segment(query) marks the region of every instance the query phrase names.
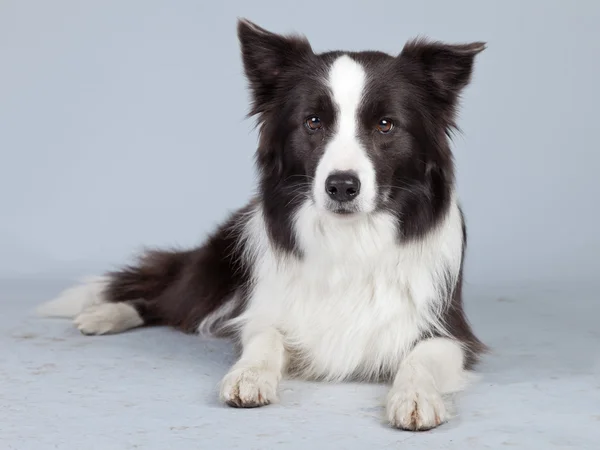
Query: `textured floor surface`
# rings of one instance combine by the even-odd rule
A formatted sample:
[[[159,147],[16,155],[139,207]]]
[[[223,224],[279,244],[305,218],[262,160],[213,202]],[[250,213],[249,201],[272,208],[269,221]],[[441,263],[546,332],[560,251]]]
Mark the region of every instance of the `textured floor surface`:
[[[68,281],[0,281],[0,449],[135,449],[378,449],[399,448],[422,449],[600,449],[600,302],[593,286],[542,288],[467,288],[467,309],[478,333],[494,350],[481,367],[482,379],[458,399],[458,417],[434,431],[416,434],[389,429],[383,420],[385,386],[349,384],[329,385],[284,380],[280,394],[282,403],[259,409],[237,410],[219,405],[216,394],[217,383],[232,362],[233,354],[227,342],[202,340],[165,329],[146,329],[108,337],[84,337],[66,321],[35,318],[29,312],[36,304],[55,295]]]

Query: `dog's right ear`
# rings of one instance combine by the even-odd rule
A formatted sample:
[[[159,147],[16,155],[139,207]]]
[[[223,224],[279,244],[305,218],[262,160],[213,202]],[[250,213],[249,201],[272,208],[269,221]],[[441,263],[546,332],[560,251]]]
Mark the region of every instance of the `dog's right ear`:
[[[285,36],[270,32],[245,19],[239,19],[237,27],[238,36],[240,43],[244,70],[252,91],[254,102],[251,115],[264,112],[275,98],[277,89],[286,73],[313,52],[306,38],[299,36]]]
[[[403,61],[416,63],[425,76],[429,90],[451,104],[455,103],[460,93],[470,81],[474,63],[475,57],[486,48],[486,44],[482,42],[474,42],[466,44],[450,44],[431,41],[422,38],[412,40],[406,44],[399,57]]]

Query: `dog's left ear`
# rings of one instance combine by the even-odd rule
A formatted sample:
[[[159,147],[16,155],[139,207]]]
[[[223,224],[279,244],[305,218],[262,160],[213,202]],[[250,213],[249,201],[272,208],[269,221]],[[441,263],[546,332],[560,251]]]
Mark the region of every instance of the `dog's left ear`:
[[[239,19],[237,27],[238,36],[240,43],[245,74],[249,81],[254,100],[254,107],[251,113],[254,114],[264,112],[275,97],[276,91],[283,76],[296,64],[301,64],[304,58],[313,53],[310,44],[303,36],[285,36],[268,31],[257,25],[245,19]]]
[[[486,47],[485,42],[475,42],[467,44],[459,44],[455,45],[429,41],[421,39],[416,39],[406,44],[399,57],[400,61],[415,64],[422,70],[426,80],[435,93],[451,103],[455,101],[461,90],[470,82],[475,56],[482,52]]]

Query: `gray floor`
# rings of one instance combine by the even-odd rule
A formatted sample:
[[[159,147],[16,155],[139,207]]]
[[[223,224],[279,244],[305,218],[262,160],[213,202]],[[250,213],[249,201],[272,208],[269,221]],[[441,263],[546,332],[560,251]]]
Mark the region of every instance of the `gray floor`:
[[[384,424],[382,401],[386,393],[384,386],[348,384],[332,385],[283,381],[280,404],[260,409],[236,410],[219,405],[216,396],[216,385],[233,360],[229,344],[219,341],[205,341],[165,329],[146,329],[109,337],[83,337],[65,321],[39,319],[29,315],[30,309],[68,285],[68,281],[0,281],[0,449],[228,449],[232,448],[361,449],[398,448],[423,449],[600,449],[600,304],[595,286],[572,286],[510,289],[467,287],[468,311],[480,336],[494,349],[481,368],[482,380],[459,398],[457,419],[432,432],[413,434],[390,429]]]

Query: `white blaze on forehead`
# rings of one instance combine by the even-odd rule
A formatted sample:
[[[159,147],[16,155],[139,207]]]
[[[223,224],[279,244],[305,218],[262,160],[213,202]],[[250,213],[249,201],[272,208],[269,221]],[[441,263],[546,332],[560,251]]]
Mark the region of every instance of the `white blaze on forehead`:
[[[325,190],[325,181],[330,174],[337,171],[354,171],[358,175],[361,185],[361,191],[355,201],[356,206],[360,211],[369,212],[373,210],[375,203],[377,190],[375,184],[375,170],[359,137],[359,114],[367,79],[367,75],[363,66],[349,56],[345,55],[335,60],[330,69],[327,81],[331,92],[332,100],[336,109],[334,134],[331,140],[327,145],[316,172],[314,189],[315,199],[318,206],[326,209],[329,200]]]
[[[340,138],[352,139],[356,138],[357,113],[362,99],[366,76],[364,69],[360,64],[348,56],[340,56],[333,64],[330,70],[329,77],[329,85],[332,92],[334,102],[338,110],[337,123],[338,121],[337,132]]]

